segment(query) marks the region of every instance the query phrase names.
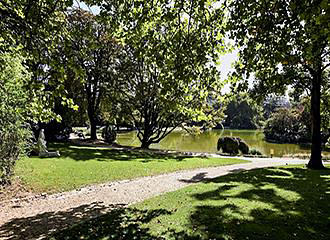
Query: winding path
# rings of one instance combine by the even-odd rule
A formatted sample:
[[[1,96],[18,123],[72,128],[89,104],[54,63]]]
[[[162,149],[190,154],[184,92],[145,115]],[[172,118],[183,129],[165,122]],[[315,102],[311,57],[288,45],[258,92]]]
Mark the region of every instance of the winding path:
[[[40,195],[24,199],[11,200],[4,203],[0,203],[0,239],[40,239],[44,238],[51,233],[57,230],[62,229],[80,221],[89,219],[100,215],[115,207],[123,207],[152,197],[163,193],[173,191],[204,180],[244,170],[290,164],[303,164],[307,161],[295,159],[257,158],[255,159],[247,159],[250,163],[239,164],[208,168],[181,171],[149,177],[143,177],[138,179],[117,181],[96,185],[90,186],[67,192],[50,195]]]

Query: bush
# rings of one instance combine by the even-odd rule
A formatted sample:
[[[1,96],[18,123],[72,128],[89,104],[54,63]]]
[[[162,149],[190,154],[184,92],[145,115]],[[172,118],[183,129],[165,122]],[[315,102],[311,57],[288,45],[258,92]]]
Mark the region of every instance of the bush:
[[[249,153],[251,155],[256,155],[261,156],[262,154],[260,151],[254,148],[250,150]]]
[[[10,177],[12,174],[15,163],[19,156],[25,152],[28,140],[31,136],[31,132],[28,127],[24,125],[28,101],[27,93],[24,89],[24,86],[29,76],[22,65],[22,59],[18,54],[12,53],[0,53],[0,130],[0,185],[5,185],[10,183]]]
[[[303,110],[282,108],[276,112],[272,114],[271,118],[267,120],[264,128],[264,132],[266,140],[271,141],[282,143],[301,143],[308,142],[310,138],[310,133],[309,129],[302,120]]]

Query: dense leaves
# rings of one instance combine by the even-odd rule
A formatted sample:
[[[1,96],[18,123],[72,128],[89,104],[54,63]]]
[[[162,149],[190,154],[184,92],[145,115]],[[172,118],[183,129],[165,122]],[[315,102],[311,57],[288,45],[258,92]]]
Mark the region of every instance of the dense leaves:
[[[272,114],[271,118],[267,120],[264,129],[264,133],[267,140],[282,143],[300,143],[309,142],[310,136],[310,129],[306,126],[302,120],[302,112],[297,109],[293,109],[281,108],[276,113]]]
[[[22,58],[16,53],[4,53],[0,55],[0,134],[0,185],[4,185],[10,183],[10,177],[12,174],[14,165],[20,154],[24,154],[29,137],[31,136],[28,127],[24,124],[27,117],[27,109],[30,103],[27,97],[27,93],[25,88],[30,76],[22,65]]]
[[[62,84],[65,77],[63,73],[63,65],[60,58],[58,45],[62,41],[66,34],[64,27],[64,11],[67,7],[72,5],[72,0],[66,0],[53,1],[45,0],[19,0],[5,0],[0,2],[0,40],[2,43],[0,49],[0,53],[9,51],[19,45],[22,49],[22,54],[25,58],[24,65],[31,74],[29,88],[29,94],[36,104],[29,110],[41,121],[47,121],[53,118],[60,119],[60,116],[56,116],[52,110],[54,103],[54,97],[58,96],[62,96],[65,92]]]
[[[62,83],[64,76],[57,52],[59,43],[65,34],[63,30],[63,11],[66,7],[71,5],[72,1],[61,0],[57,1],[41,0],[36,1],[28,0],[2,0],[0,4],[0,95],[0,123],[1,147],[0,156],[1,168],[0,175],[2,184],[10,183],[9,178],[12,172],[13,167],[20,154],[22,154],[30,136],[27,123],[35,123],[39,121],[48,121],[55,118],[60,119],[52,110],[54,103],[54,97],[59,96],[65,93]],[[66,104],[73,104],[69,100]]]
[[[261,122],[262,118],[261,109],[251,98],[246,95],[237,95],[233,100],[229,102],[224,113],[225,113],[226,117],[224,122],[224,126],[233,129],[256,129],[261,127]]]
[[[99,22],[96,17],[89,12],[81,9],[74,9],[68,12],[67,23],[67,27],[70,32],[70,35],[65,43],[64,55],[68,60],[67,72],[72,81],[81,86],[79,94],[83,96],[82,100],[87,103],[87,111],[91,128],[91,138],[96,140],[96,129],[97,119],[100,109],[100,105],[102,98],[106,95],[111,95],[114,91],[115,73],[115,69],[119,62],[118,58],[121,47],[120,43],[111,35],[110,25]]]
[[[124,58],[121,58],[120,75],[121,84],[118,89],[122,94],[121,103],[124,107],[123,111],[129,113],[131,118],[138,130],[138,137],[142,143],[142,147],[148,148],[150,144],[157,143],[175,128],[187,120],[206,121],[211,118],[212,102],[219,98],[218,91],[217,70],[214,64],[217,60],[224,47],[221,34],[223,15],[221,9],[212,6],[212,1],[194,1],[190,2],[182,1],[117,1],[113,3],[103,3],[101,14],[106,21],[118,26],[116,33],[123,43]]]

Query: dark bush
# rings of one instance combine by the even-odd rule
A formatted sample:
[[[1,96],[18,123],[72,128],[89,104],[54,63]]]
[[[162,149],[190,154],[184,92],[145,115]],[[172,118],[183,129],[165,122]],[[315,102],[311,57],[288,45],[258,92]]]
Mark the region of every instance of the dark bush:
[[[260,151],[254,148],[250,150],[249,153],[251,155],[256,155],[261,156],[262,154]]]

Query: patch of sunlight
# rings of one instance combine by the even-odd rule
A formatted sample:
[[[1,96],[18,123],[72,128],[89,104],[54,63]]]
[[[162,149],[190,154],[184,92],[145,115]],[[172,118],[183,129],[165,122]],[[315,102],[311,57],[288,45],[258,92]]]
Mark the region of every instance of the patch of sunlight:
[[[277,169],[268,169],[271,171],[279,175],[266,175],[267,178],[276,178],[285,179],[294,178],[294,174],[293,173],[289,171],[284,169],[280,169],[276,168]]]
[[[236,199],[231,199],[225,204],[224,205],[225,208],[226,204],[232,205],[235,207],[228,207],[223,210],[223,214],[225,219],[229,221],[234,220],[232,219],[245,220],[252,221],[255,219],[257,212],[261,213],[266,211],[271,212],[279,212],[279,210],[273,208],[273,206],[271,203],[267,203],[259,201],[257,201],[249,199],[242,199],[234,198]]]
[[[329,194],[330,194],[330,191],[327,191],[324,193]]]
[[[102,154],[103,153],[97,152],[95,152],[94,155],[101,156]]]
[[[79,149],[94,150],[105,150],[108,148],[102,147],[97,147],[81,146],[77,146],[72,145],[68,146],[68,148],[75,149]]]
[[[330,175],[322,175],[319,177],[329,179],[330,181]]]
[[[268,185],[261,187],[261,189],[266,190],[273,190],[276,195],[281,198],[285,199],[287,201],[299,201],[297,200],[301,199],[301,195],[296,192],[288,190],[283,189],[278,187],[276,184],[268,184]]]
[[[317,230],[316,232],[313,228],[309,227],[306,227],[306,230],[311,233],[317,234]]]
[[[287,212],[288,214],[296,216],[302,216],[301,212],[291,210]]]

